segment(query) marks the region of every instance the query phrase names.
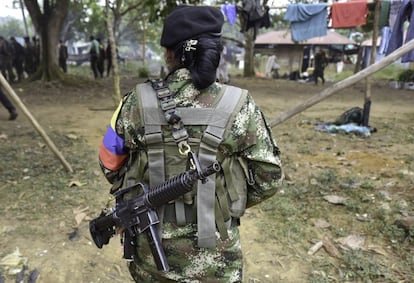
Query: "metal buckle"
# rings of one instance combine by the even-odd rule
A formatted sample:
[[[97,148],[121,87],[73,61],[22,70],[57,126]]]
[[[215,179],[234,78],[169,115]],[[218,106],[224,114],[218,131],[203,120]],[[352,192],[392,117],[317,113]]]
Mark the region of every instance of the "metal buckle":
[[[178,143],[179,153],[182,155],[187,156],[188,154],[191,150],[191,148],[186,141],[181,141],[183,142]]]
[[[166,83],[161,79],[154,79],[150,80],[152,86],[154,90],[158,90],[166,87]]]
[[[188,139],[188,134],[185,128],[181,127],[183,128],[175,129],[173,126],[172,129],[172,135],[176,143],[181,143],[179,142],[184,141]]]
[[[162,110],[165,111],[175,108],[176,106],[175,100],[171,98],[168,98],[160,101],[160,105]]]
[[[161,88],[157,90],[156,89],[157,97],[160,99],[170,96],[171,96],[171,93],[169,89],[167,88],[169,87],[163,87]]]

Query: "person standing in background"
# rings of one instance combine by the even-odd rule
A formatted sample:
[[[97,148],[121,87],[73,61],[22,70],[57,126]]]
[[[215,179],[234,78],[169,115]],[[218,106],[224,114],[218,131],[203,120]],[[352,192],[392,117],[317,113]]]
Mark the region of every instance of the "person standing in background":
[[[63,42],[62,40],[59,40],[58,49],[58,59],[59,65],[65,74],[66,72],[67,74],[67,62],[68,54],[67,47]]]
[[[12,46],[4,37],[0,36],[0,68],[1,72],[6,79],[9,83],[13,83],[15,81],[15,77],[12,66],[13,52]]]
[[[318,50],[315,56],[314,60],[315,64],[313,76],[314,76],[314,82],[316,86],[318,83],[318,78],[322,78],[321,79],[323,85],[325,82],[324,74],[324,70],[326,67],[328,63],[325,53],[323,50]]]
[[[99,46],[99,50],[97,66],[100,77],[102,78],[104,73],[105,66],[105,48],[103,44],[102,43],[100,38],[97,39]]]
[[[105,52],[105,56],[107,60],[107,77],[109,77],[112,66],[112,54],[110,42],[108,39],[107,44],[106,50]]]
[[[35,65],[35,53],[34,48],[30,40],[30,37],[25,37],[24,40],[25,57],[24,62],[24,70],[27,74],[29,76],[35,73],[36,70]]]
[[[16,70],[17,76],[18,81],[21,81],[23,78],[24,68],[23,70],[24,58],[25,54],[24,53],[24,48],[20,43],[19,44],[15,38],[16,37],[11,37],[10,40],[13,52],[12,63],[13,68]]]
[[[99,78],[98,77],[98,65],[99,47],[99,42],[95,39],[93,35],[92,36],[91,34],[90,39],[91,44],[89,52],[90,56],[90,63],[93,74],[95,79]]]

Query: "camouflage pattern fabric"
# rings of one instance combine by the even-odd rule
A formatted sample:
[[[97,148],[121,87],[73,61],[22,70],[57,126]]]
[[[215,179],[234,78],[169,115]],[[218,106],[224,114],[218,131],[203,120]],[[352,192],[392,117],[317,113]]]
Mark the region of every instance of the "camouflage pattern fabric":
[[[229,239],[225,241],[216,240],[218,244],[216,249],[200,249],[195,247],[196,242],[196,225],[187,225],[183,227],[178,227],[166,222],[163,226],[163,244],[164,248],[170,268],[169,272],[158,271],[155,266],[153,259],[147,240],[143,234],[138,237],[137,242],[139,248],[137,252],[137,259],[133,262],[129,262],[129,269],[132,276],[136,282],[184,282],[188,283],[203,282],[242,282],[242,254],[240,244],[240,238],[238,228],[234,227],[229,230]]]
[[[213,249],[196,248],[197,238],[197,221],[180,228],[176,224],[164,221],[162,228],[163,244],[171,271],[163,272],[157,270],[144,233],[136,238],[138,247],[135,260],[128,263],[130,272],[136,282],[242,282],[242,256],[238,227],[229,227],[229,239],[222,241],[217,233],[217,247]],[[250,177],[254,179],[254,184],[250,184],[248,188],[248,207],[260,202],[274,194],[283,180],[283,174],[279,157],[279,150],[261,111],[254,102],[251,96],[247,95],[239,112],[234,114],[233,124],[227,128],[224,138],[218,149],[218,159],[233,156],[238,156],[245,160],[251,173]],[[144,131],[136,90],[134,89],[125,95],[118,112],[114,113],[115,128],[116,134],[122,141],[122,152],[142,151],[146,150]],[[214,107],[224,86],[218,83],[214,83],[206,89],[199,91],[191,83],[191,75],[187,69],[180,69],[168,76],[167,81],[171,92],[175,93],[175,100],[178,107],[186,107],[201,108]],[[204,129],[196,126],[185,126],[191,137],[200,137]],[[106,177],[116,175],[116,172],[109,170],[101,160]],[[171,130],[165,126],[163,133],[165,139],[171,138]],[[146,178],[148,174],[141,172],[142,182],[149,182]]]

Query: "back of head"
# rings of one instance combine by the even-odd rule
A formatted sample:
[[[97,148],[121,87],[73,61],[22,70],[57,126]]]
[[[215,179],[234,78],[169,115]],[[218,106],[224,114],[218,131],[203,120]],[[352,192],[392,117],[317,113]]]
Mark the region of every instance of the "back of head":
[[[204,89],[213,83],[216,79],[216,70],[218,66],[222,49],[221,34],[224,18],[220,10],[216,8],[207,6],[187,6],[183,5],[176,8],[165,20],[160,42],[161,46],[173,51],[175,55],[177,68],[184,67],[190,70],[192,81],[195,87],[199,89]]]

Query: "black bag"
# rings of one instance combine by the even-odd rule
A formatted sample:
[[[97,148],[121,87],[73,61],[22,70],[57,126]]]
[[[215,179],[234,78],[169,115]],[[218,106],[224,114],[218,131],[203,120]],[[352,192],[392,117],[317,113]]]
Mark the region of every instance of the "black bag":
[[[359,125],[363,124],[362,123],[363,113],[363,109],[359,107],[354,107],[346,111],[337,118],[333,123],[333,124],[337,125],[341,125],[353,123]]]

